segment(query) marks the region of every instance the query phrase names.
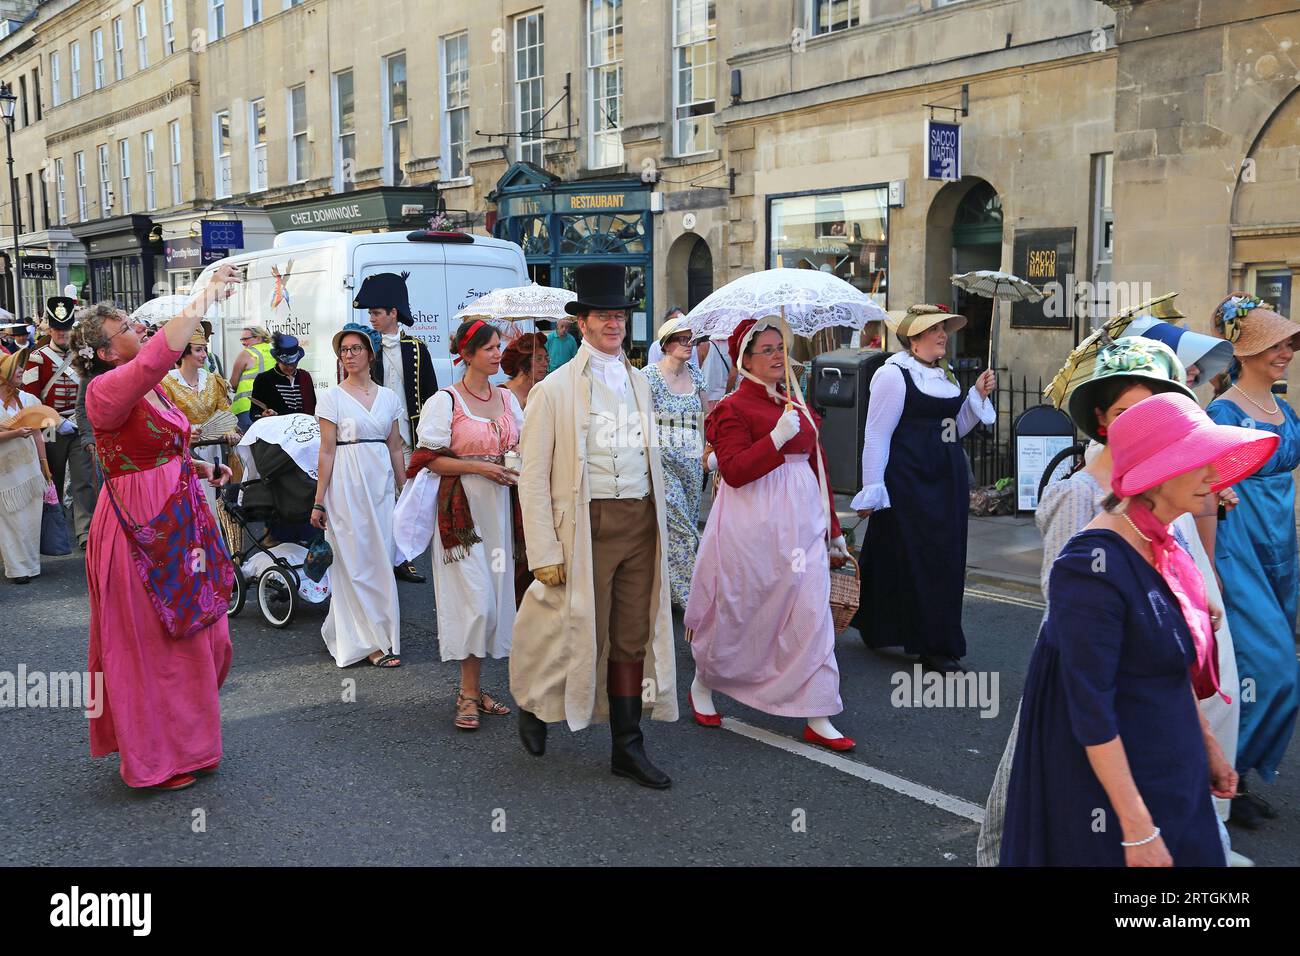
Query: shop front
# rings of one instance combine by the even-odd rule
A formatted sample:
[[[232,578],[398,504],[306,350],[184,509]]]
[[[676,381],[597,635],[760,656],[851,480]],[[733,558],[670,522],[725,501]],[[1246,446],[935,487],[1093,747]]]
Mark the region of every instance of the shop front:
[[[438,205],[437,191],[426,187],[380,187],[337,195],[269,205],[264,208],[276,233],[299,230],[314,230],[356,233],[408,230],[426,228]]]
[[[85,244],[89,270],[89,299],[93,301],[112,301],[128,311],[132,311],[155,295],[155,282],[162,277],[163,251],[160,231],[156,231],[153,219],[143,215],[129,215],[72,226],[72,233]]]
[[[565,182],[531,164],[519,162],[509,168],[489,198],[498,205],[493,235],[517,243],[523,249],[531,277],[541,285],[574,289],[573,271],[586,263],[621,264],[627,267],[626,296],[637,304],[628,327],[626,346],[635,365],[644,361],[655,313],[654,296],[652,186],[637,179]]]
[[[881,307],[885,308],[888,289],[889,190],[887,185],[868,185],[771,195],[767,199],[768,238],[766,255],[768,268],[814,269],[834,274],[868,295]],[[873,322],[863,333],[861,339],[865,345],[884,334]]]

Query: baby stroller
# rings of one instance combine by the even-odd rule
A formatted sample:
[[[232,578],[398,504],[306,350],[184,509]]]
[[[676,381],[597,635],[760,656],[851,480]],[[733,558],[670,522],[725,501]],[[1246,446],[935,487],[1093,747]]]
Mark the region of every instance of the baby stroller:
[[[307,547],[317,532],[309,524],[316,486],[316,464],[319,454],[319,425],[312,416],[297,414],[255,420],[237,448],[244,470],[244,479],[223,489],[218,512],[219,522],[235,566],[235,580],[227,613],[233,617],[239,613],[252,593],[266,621],[275,628],[285,628],[290,624],[301,600],[321,604],[329,595],[328,576],[317,584],[302,572]],[[251,525],[262,525],[260,535]]]

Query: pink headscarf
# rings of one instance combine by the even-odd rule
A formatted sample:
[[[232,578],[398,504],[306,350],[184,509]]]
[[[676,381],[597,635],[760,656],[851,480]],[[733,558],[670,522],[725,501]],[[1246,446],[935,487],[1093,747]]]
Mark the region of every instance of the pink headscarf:
[[[1136,529],[1150,541],[1156,568],[1176,598],[1193,639],[1197,659],[1191,667],[1193,688],[1199,700],[1207,699],[1217,692],[1230,705],[1232,700],[1220,690],[1217,655],[1217,643],[1211,623],[1204,580],[1192,557],[1178,544],[1169,531],[1140,500],[1131,499],[1126,513]]]

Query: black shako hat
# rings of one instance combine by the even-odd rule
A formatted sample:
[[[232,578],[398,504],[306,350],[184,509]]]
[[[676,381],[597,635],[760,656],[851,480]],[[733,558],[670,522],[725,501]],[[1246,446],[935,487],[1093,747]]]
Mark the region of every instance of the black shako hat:
[[[388,272],[373,274],[365,278],[353,301],[353,307],[359,309],[379,308],[384,309],[397,309],[400,324],[411,326],[415,323],[411,314],[406,280],[410,273],[404,270],[401,274]]]
[[[46,315],[52,329],[68,330],[72,328],[74,323],[74,311],[76,307],[76,300],[69,297],[57,296],[46,299]]]
[[[636,308],[640,303],[625,298],[626,267],[621,265],[587,264],[576,268],[574,272],[576,299],[565,304],[565,311],[572,315],[592,310],[624,310]]]

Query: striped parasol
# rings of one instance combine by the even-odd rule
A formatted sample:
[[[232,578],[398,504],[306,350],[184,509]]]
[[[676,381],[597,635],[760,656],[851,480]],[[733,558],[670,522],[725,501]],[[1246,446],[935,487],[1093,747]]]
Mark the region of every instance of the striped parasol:
[[[1097,352],[1108,343],[1123,336],[1135,319],[1141,316],[1150,316],[1167,321],[1185,317],[1172,303],[1178,292],[1172,292],[1146,301],[1121,312],[1095,329],[1072,350],[1062,367],[1044,390],[1043,397],[1055,407],[1062,410],[1070,393],[1081,382],[1091,377],[1094,369]]]

